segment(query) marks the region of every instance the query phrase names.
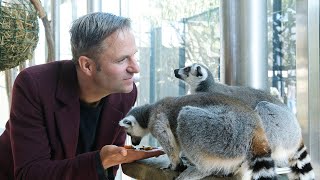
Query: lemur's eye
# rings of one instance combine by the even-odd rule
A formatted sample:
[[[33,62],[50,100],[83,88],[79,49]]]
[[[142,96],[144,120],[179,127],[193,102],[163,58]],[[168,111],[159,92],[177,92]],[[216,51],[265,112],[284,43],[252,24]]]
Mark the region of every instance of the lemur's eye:
[[[185,69],[184,67],[184,72],[188,73],[189,71],[190,73],[191,67],[186,67]]]
[[[132,122],[128,120],[124,120],[123,123],[130,125],[132,125]]]

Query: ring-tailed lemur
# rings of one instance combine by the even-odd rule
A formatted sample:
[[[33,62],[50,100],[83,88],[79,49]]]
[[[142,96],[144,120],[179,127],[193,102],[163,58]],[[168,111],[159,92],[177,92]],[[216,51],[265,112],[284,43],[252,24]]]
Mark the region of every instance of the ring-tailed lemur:
[[[294,115],[285,104],[283,104],[280,100],[264,91],[242,86],[230,86],[215,82],[212,73],[204,66],[195,62],[193,65],[174,70],[175,77],[180,79],[187,83],[190,87],[192,94],[201,92],[220,93],[238,99],[257,111],[260,116],[268,138],[272,151],[272,157],[275,161],[278,167],[283,167],[290,166],[292,171],[289,175],[290,179],[314,179],[315,177],[310,161],[310,157],[307,152],[303,141],[300,127],[298,121]]]
[[[248,106],[239,101],[227,96],[218,94],[212,95],[205,93],[193,94],[179,97],[168,97],[158,101],[153,104],[148,104],[131,109],[125,118],[120,121],[120,126],[124,127],[128,135],[130,135],[133,144],[136,145],[140,143],[142,137],[150,133],[156,138],[169,158],[171,163],[169,167],[174,170],[178,169],[182,162],[179,156],[180,152],[195,165],[195,168],[191,166],[181,173],[177,179],[200,179],[211,174],[228,175],[233,173],[241,175],[243,180],[249,178],[254,180],[271,179],[276,179],[276,175],[270,147],[259,115]]]
[[[286,105],[282,103],[279,99],[264,91],[244,86],[231,86],[216,82],[215,81],[213,75],[210,70],[203,65],[195,63],[190,66],[188,66],[174,70],[175,77],[185,82],[189,85],[191,94],[199,92],[206,92],[219,93],[223,94],[230,95],[246,103],[253,108],[261,101],[265,101],[273,103],[282,106],[286,107]]]

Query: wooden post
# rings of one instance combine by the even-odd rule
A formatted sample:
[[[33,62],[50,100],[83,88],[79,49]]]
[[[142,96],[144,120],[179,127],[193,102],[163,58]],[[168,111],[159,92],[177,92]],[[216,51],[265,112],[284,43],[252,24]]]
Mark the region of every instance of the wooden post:
[[[33,5],[37,11],[38,13],[39,18],[41,19],[45,29],[45,33],[48,49],[48,54],[46,63],[47,62],[51,62],[56,60],[54,48],[54,42],[52,33],[52,29],[49,21],[47,17],[46,13],[39,0],[30,0],[30,1]]]

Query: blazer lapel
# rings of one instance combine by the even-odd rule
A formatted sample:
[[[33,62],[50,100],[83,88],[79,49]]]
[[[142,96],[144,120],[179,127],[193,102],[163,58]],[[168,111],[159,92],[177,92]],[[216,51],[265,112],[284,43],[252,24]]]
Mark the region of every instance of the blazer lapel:
[[[55,112],[55,115],[56,123],[64,151],[66,158],[70,158],[75,156],[76,152],[77,145],[78,141],[79,129],[80,120],[79,122],[80,117],[79,108],[80,105],[75,103],[74,106],[68,106],[60,110]]]
[[[62,65],[61,70],[58,74],[60,75],[59,79],[56,94],[56,98],[62,103],[58,103],[58,104],[54,113],[57,127],[65,154],[66,158],[70,158],[75,156],[78,140],[80,120],[80,112],[79,93],[79,89],[77,76],[75,67],[72,61],[67,61]]]

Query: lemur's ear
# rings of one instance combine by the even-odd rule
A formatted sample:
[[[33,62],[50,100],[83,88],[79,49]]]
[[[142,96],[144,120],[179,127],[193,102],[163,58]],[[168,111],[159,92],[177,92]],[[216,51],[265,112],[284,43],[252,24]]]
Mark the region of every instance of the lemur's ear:
[[[201,76],[202,78],[203,75],[201,71],[201,66],[197,66],[197,77]]]

